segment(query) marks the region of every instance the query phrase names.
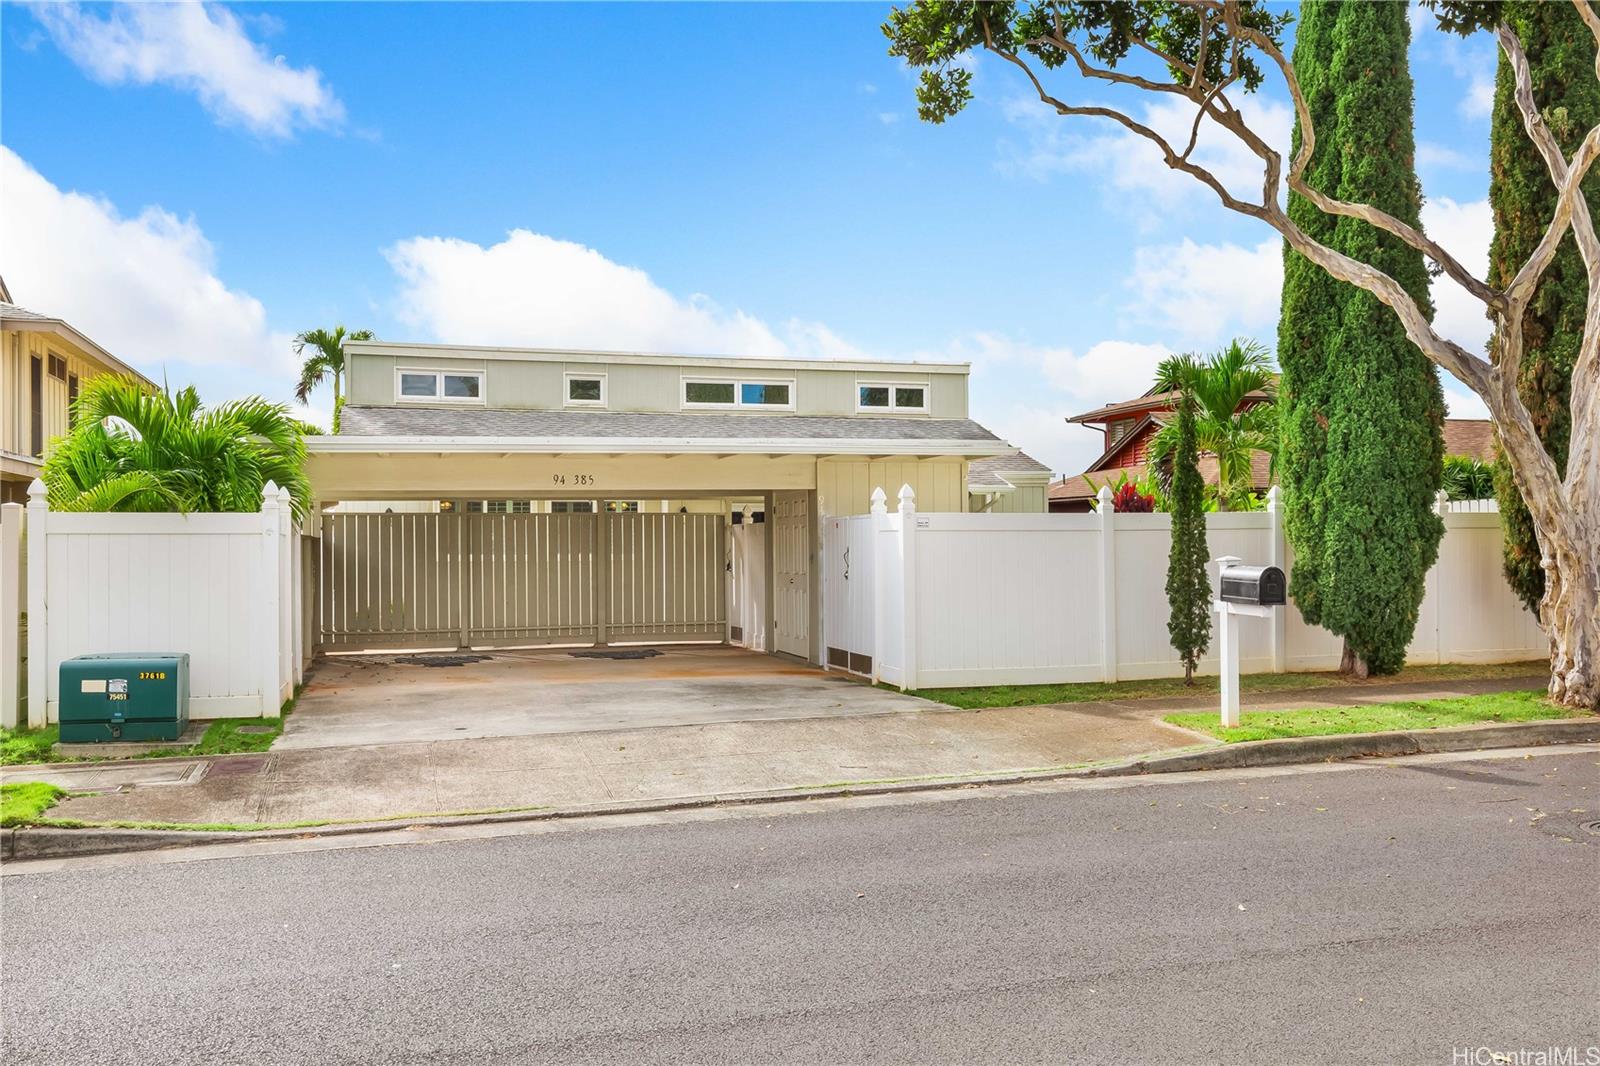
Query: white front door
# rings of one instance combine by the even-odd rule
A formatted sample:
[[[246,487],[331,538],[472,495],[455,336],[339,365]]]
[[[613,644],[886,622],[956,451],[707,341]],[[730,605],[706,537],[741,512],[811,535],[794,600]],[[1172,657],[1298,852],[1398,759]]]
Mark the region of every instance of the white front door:
[[[809,549],[810,545],[808,495],[805,491],[775,493],[774,502],[774,594],[775,600],[774,645],[776,651],[810,659]]]

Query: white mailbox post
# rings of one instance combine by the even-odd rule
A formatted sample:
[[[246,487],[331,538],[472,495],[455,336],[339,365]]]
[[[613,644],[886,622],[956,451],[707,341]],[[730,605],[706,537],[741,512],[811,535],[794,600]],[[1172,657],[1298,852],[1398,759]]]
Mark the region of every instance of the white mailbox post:
[[[1218,597],[1213,604],[1213,612],[1220,617],[1220,688],[1221,720],[1223,727],[1237,727],[1240,722],[1239,684],[1239,643],[1238,620],[1242,617],[1270,619],[1274,610],[1281,608],[1285,601],[1285,580],[1282,571],[1275,567],[1244,566],[1238,557],[1224,556],[1214,560],[1218,565]]]

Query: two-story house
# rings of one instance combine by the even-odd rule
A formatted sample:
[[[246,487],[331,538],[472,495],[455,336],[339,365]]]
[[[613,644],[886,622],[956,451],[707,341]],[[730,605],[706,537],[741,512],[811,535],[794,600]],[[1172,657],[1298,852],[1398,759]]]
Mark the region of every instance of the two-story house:
[[[71,406],[83,384],[95,376],[108,373],[128,376],[154,386],[150,381],[61,318],[15,305],[4,282],[0,279],[0,501],[25,503],[27,486],[39,475],[50,440],[69,432]]]
[[[1164,421],[1173,412],[1177,394],[1152,389],[1142,396],[1108,405],[1066,419],[1069,423],[1100,427],[1103,451],[1081,474],[1052,483],[1048,489],[1048,507],[1051,512],[1086,512],[1092,510],[1098,486],[1116,482],[1125,475],[1131,481],[1144,477],[1151,443]],[[1488,420],[1446,419],[1443,428],[1445,453],[1489,461],[1493,459],[1492,428]],[[1252,455],[1252,489],[1263,493],[1270,485],[1270,457],[1262,451]],[[1210,457],[1202,454],[1199,465],[1202,476],[1213,485],[1217,478],[1216,462]],[[1244,410],[1267,399],[1265,392],[1248,393],[1239,408]]]
[[[308,472],[322,511],[323,603],[338,597],[343,617],[324,629],[324,646],[368,640],[381,629],[396,643],[453,640],[465,647],[504,642],[636,642],[685,634],[721,639],[720,582],[730,564],[723,537],[746,516],[761,517],[774,650],[821,662],[819,536],[826,518],[868,513],[874,489],[883,488],[893,509],[902,486],[912,486],[919,511],[1043,508],[1049,470],[969,418],[966,363],[744,359],[613,352],[542,350],[365,341],[346,343],[347,398],[338,435],[309,438]],[[473,603],[430,621],[405,592],[375,601],[369,595],[371,567],[383,572],[375,587],[437,591],[442,603],[465,584]],[[461,537],[477,538],[468,549],[437,547]],[[409,553],[401,565],[382,560],[398,551]]]

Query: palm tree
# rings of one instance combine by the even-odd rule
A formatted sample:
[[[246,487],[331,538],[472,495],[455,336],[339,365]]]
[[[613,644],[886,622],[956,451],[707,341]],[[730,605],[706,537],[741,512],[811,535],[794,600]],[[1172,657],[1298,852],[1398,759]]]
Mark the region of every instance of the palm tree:
[[[308,347],[313,353],[304,360],[300,379],[296,387],[296,397],[302,403],[307,403],[310,393],[331,374],[333,382],[335,422],[343,402],[342,381],[345,365],[343,345],[345,340],[363,341],[374,339],[372,330],[359,330],[347,333],[341,324],[332,330],[316,329],[303,332],[295,337],[293,344],[297,355],[304,356]]]
[[[304,468],[306,454],[301,425],[285,407],[253,396],[206,409],[192,385],[177,392],[151,390],[132,378],[104,375],[89,380],[75,405],[75,426],[69,435],[56,441],[42,471],[52,511],[186,511],[239,512],[259,510],[268,480],[289,491],[295,516],[303,517],[309,505],[310,487]]]
[[[1218,468],[1217,507],[1226,511],[1228,502],[1246,497],[1252,485],[1252,459],[1255,452],[1266,452],[1275,462],[1277,447],[1276,375],[1267,349],[1255,341],[1239,338],[1204,361],[1193,355],[1176,356],[1162,362],[1155,384],[1160,390],[1182,392],[1196,403],[1196,433],[1199,450],[1215,459]],[[1150,458],[1166,491],[1170,490],[1171,457],[1178,443],[1175,423],[1164,424],[1151,441]],[[1264,394],[1265,398],[1243,410],[1241,406],[1252,393]]]

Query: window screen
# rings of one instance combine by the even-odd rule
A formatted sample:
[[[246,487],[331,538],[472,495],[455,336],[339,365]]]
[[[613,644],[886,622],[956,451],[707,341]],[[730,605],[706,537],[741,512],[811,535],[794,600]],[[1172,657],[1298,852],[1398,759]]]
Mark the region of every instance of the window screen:
[[[747,405],[774,405],[785,406],[789,404],[790,388],[788,384],[743,383],[741,387],[740,402]]]
[[[731,404],[735,403],[735,385],[731,382],[702,382],[690,381],[685,383],[685,399],[687,403]]]
[[[443,376],[444,396],[451,398],[479,398],[481,393],[481,377],[475,374],[451,374],[447,373]]]
[[[894,407],[901,409],[923,409],[925,405],[925,390],[921,387],[905,387],[897,386],[894,390]]]
[[[567,380],[568,399],[572,401],[594,403],[602,402],[602,383],[600,378],[584,378],[574,377]]]
[[[401,395],[412,397],[431,397],[437,395],[438,380],[435,375],[427,373],[401,373]]]

